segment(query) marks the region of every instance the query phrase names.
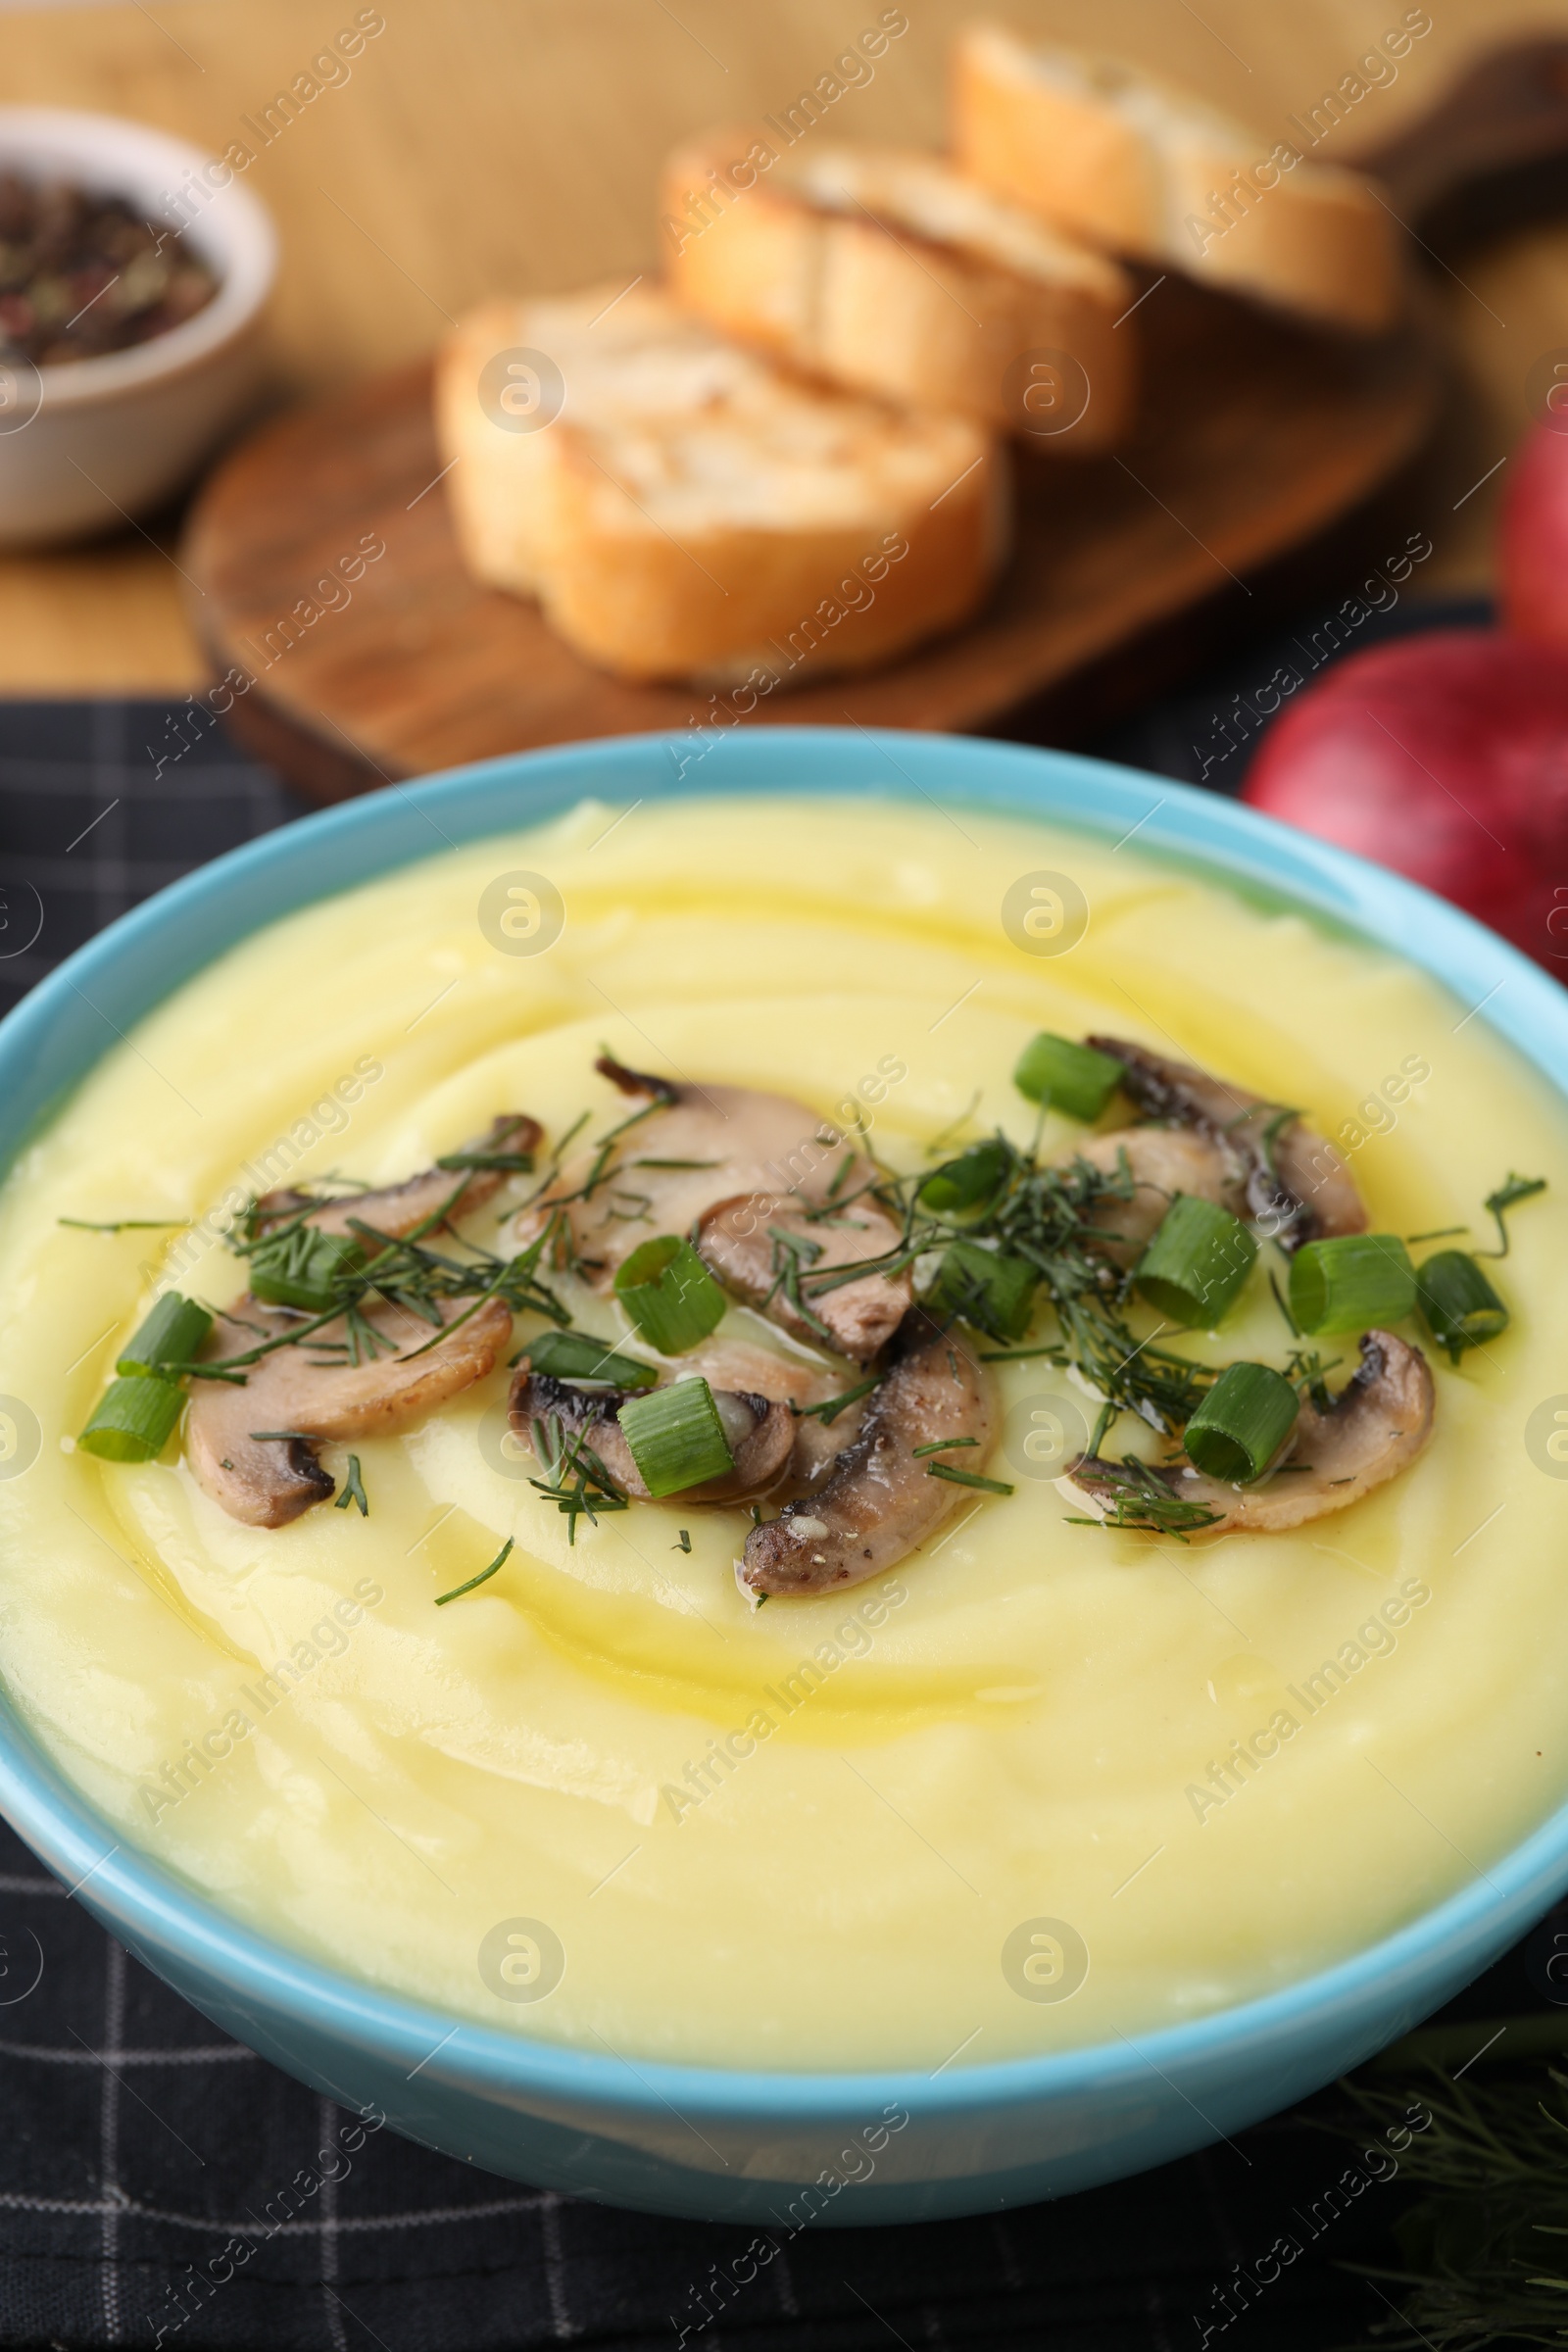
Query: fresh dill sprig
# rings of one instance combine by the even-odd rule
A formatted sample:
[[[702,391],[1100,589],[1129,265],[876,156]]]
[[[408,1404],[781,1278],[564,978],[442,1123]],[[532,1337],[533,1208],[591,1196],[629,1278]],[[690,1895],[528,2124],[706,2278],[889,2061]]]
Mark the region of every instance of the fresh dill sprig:
[[[577,1522],[583,1515],[596,1527],[599,1513],[628,1509],[628,1500],[596,1453],[587,1445],[587,1426],[566,1437],[559,1414],[529,1422],[533,1447],[546,1476],[528,1482],[542,1494],[554,1502],[568,1521],[568,1546],[574,1545]]]
[[[827,1427],[849,1406],[880,1386],[881,1376],[875,1374],[856,1386],[811,1405],[802,1406],[791,1399],[788,1407],[792,1415],[799,1418],[816,1417]]]
[[[514,1539],[508,1539],[495,1559],[476,1575],[458,1587],[437,1597],[434,1605],[441,1606],[471,1592],[485,1583],[503,1567],[514,1547]]]
[[[1475,1252],[1489,1257],[1505,1258],[1509,1253],[1509,1237],[1504,1220],[1506,1212],[1518,1203],[1548,1189],[1545,1178],[1528,1179],[1510,1171],[1504,1183],[1486,1198],[1484,1206],[1492,1214],[1497,1229],[1499,1248],[1494,1251]]]
[[[781,1292],[804,1322],[823,1343],[831,1347],[833,1335],[801,1295],[803,1272],[810,1267],[823,1253],[824,1245],[776,1224],[769,1231],[773,1282],[762,1303],[763,1313]]]
[[[415,1354],[439,1345],[491,1299],[500,1298],[514,1314],[536,1312],[564,1328],[570,1315],[537,1270],[557,1224],[553,1217],[526,1248],[508,1258],[455,1236],[447,1249],[431,1248],[425,1238],[441,1226],[468,1180],[464,1175],[452,1195],[406,1236],[391,1236],[357,1216],[346,1220],[359,1250],[343,1253],[325,1280],[325,1308],[260,1340],[255,1348],[197,1366],[207,1376],[242,1371],[281,1347],[311,1344],[322,1358],[338,1354],[355,1366],[401,1350],[400,1344],[370,1322],[369,1309],[380,1299],[429,1327],[432,1335]],[[233,1253],[250,1259],[298,1229],[323,1201],[316,1196],[306,1196],[281,1219],[270,1217],[254,1200],[238,1219],[228,1244]],[[341,1322],[342,1337],[319,1342],[315,1335]],[[466,1301],[461,1313],[448,1319],[442,1309],[459,1300]]]
[[[903,1266],[956,1240],[989,1245],[1031,1267],[1059,1326],[1061,1354],[1100,1398],[1168,1436],[1185,1426],[1214,1376],[1207,1368],[1136,1336],[1126,1316],[1132,1291],[1131,1271],[1117,1262],[1114,1207],[1131,1202],[1136,1189],[1124,1152],[1108,1171],[1080,1157],[1063,1163],[1042,1163],[1036,1145],[1024,1150],[1001,1133],[977,1147],[999,1170],[994,1189],[977,1213],[971,1206],[958,1217],[946,1217],[921,1205],[920,1195],[930,1179],[923,1173],[900,1180],[905,1235],[892,1260]],[[808,1275],[802,1286],[810,1296],[818,1289]]]
[[[1190,1535],[1218,1523],[1221,1516],[1203,1504],[1182,1498],[1151,1466],[1129,1453],[1118,1462],[1102,1459],[1093,1463],[1094,1480],[1109,1488],[1103,1517],[1073,1517],[1066,1523],[1106,1526],[1118,1529],[1168,1535],[1185,1542]]]
[[[357,1454],[351,1453],[348,1458],[347,1475],[342,1491],[337,1497],[334,1507],[343,1511],[352,1504],[357,1506],[362,1517],[369,1516],[368,1499],[364,1486],[360,1460]]]
[[[1016,1491],[1012,1485],[956,1466],[930,1460],[926,1467],[926,1476],[974,1490],[1009,1497]]]
[[[1298,1396],[1309,1400],[1318,1414],[1328,1414],[1334,1407],[1335,1400],[1327,1385],[1327,1373],[1342,1362],[1343,1358],[1337,1357],[1325,1362],[1319,1351],[1298,1348],[1293,1350],[1286,1364],[1284,1376],[1296,1387]]]
[[[96,1221],[65,1216],[56,1219],[58,1225],[86,1231],[114,1233],[129,1230],[168,1230],[188,1228],[191,1219],[163,1219],[127,1218],[116,1220]]]
[[[1363,2142],[1372,2124],[1397,2148],[1400,2178],[1419,2195],[1393,2225],[1401,2267],[1357,2266],[1396,2309],[1376,2330],[1377,2352],[1483,2352],[1488,2345],[1568,2345],[1568,2261],[1561,2241],[1568,2236],[1568,2077],[1557,2067],[1507,2060],[1503,2034],[1494,2032],[1496,2052],[1479,2076],[1452,2076],[1434,2045],[1454,2029],[1437,2028],[1411,2036],[1346,2083],[1354,2117],[1325,2128]],[[1507,2036],[1526,2058],[1550,2039],[1560,2048],[1568,2037],[1558,2017],[1507,2020]],[[1487,2044],[1488,2023],[1464,2027],[1467,2058],[1477,2041]]]

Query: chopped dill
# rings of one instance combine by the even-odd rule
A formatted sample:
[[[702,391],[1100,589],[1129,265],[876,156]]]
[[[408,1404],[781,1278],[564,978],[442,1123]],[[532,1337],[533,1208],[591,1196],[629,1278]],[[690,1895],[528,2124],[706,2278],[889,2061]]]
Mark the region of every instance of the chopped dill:
[[[439,1157],[433,1164],[444,1172],[469,1172],[480,1171],[508,1174],[532,1172],[535,1164],[533,1154],[528,1152],[471,1151],[456,1152]]]
[[[1298,1339],[1301,1336],[1287,1299],[1281,1290],[1275,1273],[1271,1268],[1268,1275],[1269,1286],[1276,1304],[1293,1337]]]
[[[1476,1252],[1490,1257],[1504,1258],[1509,1254],[1509,1237],[1504,1220],[1506,1211],[1520,1202],[1546,1190],[1546,1178],[1527,1179],[1510,1171],[1504,1183],[1486,1198],[1484,1205],[1495,1221],[1500,1247],[1494,1251]]]
[[[475,1576],[443,1595],[437,1596],[434,1605],[441,1606],[474,1590],[485,1583],[503,1567],[514,1547],[514,1540],[509,1538],[495,1559],[484,1569]]]
[[[790,1400],[789,1410],[797,1418],[814,1417],[820,1419],[824,1427],[830,1426],[834,1419],[853,1402],[869,1394],[880,1385],[880,1375],[874,1375],[851,1389],[812,1405],[801,1406]]]
[[[418,1355],[441,1344],[493,1298],[501,1298],[514,1314],[534,1311],[564,1327],[569,1314],[537,1271],[554,1232],[554,1218],[523,1250],[504,1258],[478,1245],[451,1237],[449,1247],[436,1250],[425,1239],[442,1226],[467,1183],[460,1176],[451,1195],[406,1236],[390,1236],[364,1219],[351,1216],[346,1222],[359,1249],[342,1252],[324,1278],[325,1309],[260,1338],[254,1348],[191,1367],[205,1377],[233,1377],[279,1348],[313,1341],[320,1354],[340,1353],[354,1366],[403,1352],[399,1343],[370,1322],[368,1310],[379,1299],[430,1328],[432,1337],[410,1354]],[[278,1215],[266,1210],[254,1199],[237,1218],[227,1246],[245,1259],[271,1250],[334,1197],[308,1192]],[[342,1339],[319,1341],[316,1335],[341,1322]],[[463,1311],[447,1320],[442,1307],[465,1300]]]
[[[534,1449],[546,1476],[528,1482],[542,1494],[554,1502],[568,1521],[568,1545],[574,1545],[577,1523],[584,1514],[592,1526],[598,1525],[598,1513],[628,1509],[628,1501],[598,1456],[588,1446],[586,1426],[566,1439],[559,1415],[551,1414],[545,1420],[535,1419],[529,1424]]]
[[[127,1230],[167,1230],[187,1228],[191,1221],[187,1219],[162,1219],[132,1218],[105,1221],[94,1221],[66,1216],[57,1218],[57,1225],[82,1230],[109,1233],[117,1233]]]
[[[1285,1368],[1285,1376],[1297,1389],[1298,1396],[1309,1400],[1318,1414],[1328,1414],[1334,1407],[1335,1399],[1328,1388],[1326,1375],[1344,1360],[1338,1356],[1325,1363],[1319,1351],[1298,1348],[1292,1351]]]
[[[1009,1497],[1016,1491],[1012,1485],[958,1467],[933,1461],[928,1461],[926,1471],[927,1476],[975,1490]]]
[[[340,1510],[346,1509],[352,1504],[358,1507],[362,1517],[369,1516],[369,1506],[363,1481],[360,1459],[357,1454],[351,1453],[348,1458],[347,1475],[342,1491],[337,1497],[334,1507]]]
[[[1100,1458],[1092,1463],[1093,1480],[1081,1479],[1080,1483],[1102,1486],[1110,1491],[1104,1497],[1107,1506],[1102,1517],[1070,1517],[1067,1523],[1102,1526],[1172,1536],[1183,1543],[1193,1534],[1219,1523],[1222,1515],[1198,1502],[1183,1499],[1153,1468],[1129,1453],[1119,1463]]]

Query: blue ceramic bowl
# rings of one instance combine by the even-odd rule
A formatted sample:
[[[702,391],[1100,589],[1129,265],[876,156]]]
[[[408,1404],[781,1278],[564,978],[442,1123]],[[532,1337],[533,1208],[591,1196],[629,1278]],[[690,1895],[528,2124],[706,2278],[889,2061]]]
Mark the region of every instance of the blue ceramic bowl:
[[[223,2030],[348,2107],[376,2107],[405,2134],[492,2170],[577,2195],[666,2213],[785,2227],[951,2216],[1059,2194],[1161,2163],[1294,2102],[1409,2029],[1487,1966],[1568,1887],[1568,1806],[1478,1881],[1376,1947],[1264,1999],[1114,2045],[939,2074],[776,2074],[626,2063],[464,2023],[315,1965],[233,1921],[115,1836],[0,1706],[0,1804],[23,1836],[114,1935]],[[132,1022],[242,935],[314,900],[461,842],[547,818],[588,794],[613,801],[771,791],[886,800],[895,825],[901,794],[1050,820],[1203,863],[1221,877],[1342,923],[1427,968],[1568,1093],[1568,993],[1494,935],[1407,882],[1221,799],[1082,759],[962,739],[770,727],[702,745],[677,738],[625,738],[495,761],[335,808],[224,857],[114,924],[0,1025],[0,1163]],[[865,2164],[889,2111],[908,2119]]]

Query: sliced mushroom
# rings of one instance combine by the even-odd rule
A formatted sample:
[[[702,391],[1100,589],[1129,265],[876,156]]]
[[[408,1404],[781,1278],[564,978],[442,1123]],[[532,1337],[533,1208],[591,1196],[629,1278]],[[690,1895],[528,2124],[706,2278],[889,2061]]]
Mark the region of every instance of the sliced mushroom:
[[[863,1384],[854,1363],[821,1365],[793,1359],[729,1335],[709,1340],[680,1357],[681,1369],[700,1372],[714,1391],[759,1395],[781,1401],[792,1413],[794,1443],[781,1484],[795,1496],[813,1491],[826,1478],[843,1450],[858,1434],[869,1397],[853,1396]],[[847,1396],[854,1399],[823,1415],[808,1409]]]
[[[515,1434],[532,1443],[536,1422],[546,1431],[555,1420],[567,1440],[580,1435],[620,1492],[637,1500],[651,1499],[616,1415],[631,1393],[607,1389],[589,1390],[520,1366],[509,1397],[509,1418]],[[790,1457],[796,1435],[788,1403],[759,1394],[714,1390],[713,1396],[734,1460],[733,1472],[667,1498],[680,1504],[742,1501],[765,1493],[777,1482]]]
[[[747,1541],[741,1577],[751,1591],[773,1594],[808,1594],[850,1586],[889,1569],[933,1533],[964,1490],[930,1473],[933,1459],[965,1469],[981,1468],[995,1435],[995,1418],[990,1381],[962,1340],[916,1307],[907,1313],[889,1350],[889,1369],[867,1405],[858,1435],[842,1448],[829,1476],[816,1492],[787,1503],[777,1518],[754,1529]],[[950,1454],[918,1456],[920,1446],[964,1439],[977,1441]]]
[[[442,1303],[442,1321],[462,1324],[422,1354],[432,1335],[429,1326],[387,1300],[362,1307],[361,1314],[400,1352],[357,1364],[318,1358],[313,1351],[345,1336],[342,1322],[322,1326],[301,1346],[279,1347],[248,1368],[245,1386],[211,1380],[193,1380],[186,1426],[186,1449],[192,1469],[203,1490],[234,1519],[259,1527],[279,1528],[333,1492],[333,1482],[316,1459],[315,1443],[383,1435],[401,1429],[484,1377],[504,1352],[512,1334],[512,1312],[500,1299],[488,1299],[470,1314],[461,1299]],[[249,1351],[260,1334],[270,1339],[299,1326],[297,1317],[245,1297],[229,1315],[219,1316],[203,1349],[204,1357],[220,1358]],[[294,1432],[287,1438],[261,1439],[257,1432]]]
[[[1120,1264],[1132,1263],[1154,1233],[1178,1192],[1195,1196],[1246,1214],[1246,1200],[1235,1155],[1213,1137],[1191,1127],[1148,1127],[1109,1132],[1085,1141],[1075,1156],[1109,1175],[1119,1173],[1124,1158],[1134,1188],[1130,1200],[1106,1199],[1090,1212],[1090,1220],[1107,1235],[1106,1254]]]
[[[1435,1393],[1431,1371],[1421,1351],[1388,1331],[1370,1330],[1360,1339],[1360,1366],[1326,1413],[1303,1401],[1293,1441],[1279,1466],[1255,1488],[1226,1486],[1182,1463],[1150,1468],[1147,1475],[1180,1500],[1215,1513],[1212,1523],[1187,1532],[1206,1536],[1238,1531],[1282,1532],[1339,1511],[1401,1473],[1426,1448],[1434,1424]],[[1066,1495],[1102,1517],[1129,1485],[1122,1466],[1084,1456],[1057,1485]]]
[[[503,1170],[476,1168],[463,1181],[462,1172],[432,1166],[396,1185],[372,1192],[349,1195],[314,1205],[316,1196],[287,1187],[270,1192],[257,1201],[257,1216],[266,1224],[310,1211],[302,1221],[328,1234],[347,1234],[357,1219],[388,1238],[403,1238],[446,1206],[446,1221],[456,1221],[483,1205],[504,1182]],[[532,1157],[543,1138],[540,1124],[524,1114],[499,1114],[484,1135],[467,1142],[454,1157],[469,1155]],[[358,1236],[368,1257],[376,1254],[377,1245],[365,1236]]]
[[[889,1257],[899,1250],[903,1228],[867,1199],[851,1199],[841,1209],[831,1201],[813,1210],[777,1200],[762,1202],[747,1195],[715,1203],[701,1219],[695,1239],[699,1252],[727,1288],[793,1335],[864,1365],[886,1345],[912,1301],[912,1274],[908,1266],[894,1274],[876,1272],[823,1289],[820,1278],[862,1261]]]
[[[525,1216],[523,1231],[535,1231],[552,1210],[564,1205],[578,1257],[600,1287],[608,1287],[617,1265],[643,1242],[664,1234],[686,1234],[715,1204],[746,1197],[767,1209],[777,1200],[821,1205],[837,1181],[840,1194],[854,1194],[872,1173],[839,1135],[808,1107],[788,1098],[744,1088],[674,1083],[626,1069],[606,1057],[595,1066],[625,1094],[646,1099],[650,1111],[619,1138],[601,1168],[599,1148],[589,1145],[574,1154]]]
[[[1125,1090],[1144,1115],[1205,1135],[1233,1156],[1241,1203],[1236,1213],[1266,1219],[1287,1251],[1309,1240],[1366,1231],[1369,1219],[1351,1175],[1335,1148],[1296,1115],[1281,1117],[1286,1107],[1234,1086],[1203,1071],[1114,1038],[1091,1037],[1087,1044],[1126,1064]]]

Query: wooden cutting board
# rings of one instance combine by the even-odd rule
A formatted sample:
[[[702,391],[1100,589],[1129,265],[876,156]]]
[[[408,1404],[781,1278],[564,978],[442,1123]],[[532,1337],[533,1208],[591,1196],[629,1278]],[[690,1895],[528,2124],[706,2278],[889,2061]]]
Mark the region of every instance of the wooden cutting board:
[[[1413,457],[1436,416],[1440,368],[1430,336],[1412,323],[1377,344],[1314,334],[1168,276],[1139,306],[1145,390],[1137,435],[1116,456],[1089,463],[1019,448],[1015,551],[985,611],[967,627],[869,675],[808,682],[763,701],[748,723],[846,723],[956,731],[1001,731],[1017,708],[1224,590],[1237,600],[1260,571],[1356,507]],[[464,572],[450,519],[430,413],[427,366],[378,378],[266,426],[218,467],[193,511],[179,561],[191,583],[191,616],[219,676],[233,673],[230,726],[303,790],[323,801],[492,755],[591,736],[688,727],[710,710],[698,689],[624,684],[583,662],[546,624],[534,604],[478,586]],[[1464,172],[1496,193],[1499,156],[1551,161],[1568,146],[1568,47],[1549,42],[1489,62],[1393,159],[1395,190],[1419,185],[1422,209],[1452,203],[1456,122],[1465,132]]]

